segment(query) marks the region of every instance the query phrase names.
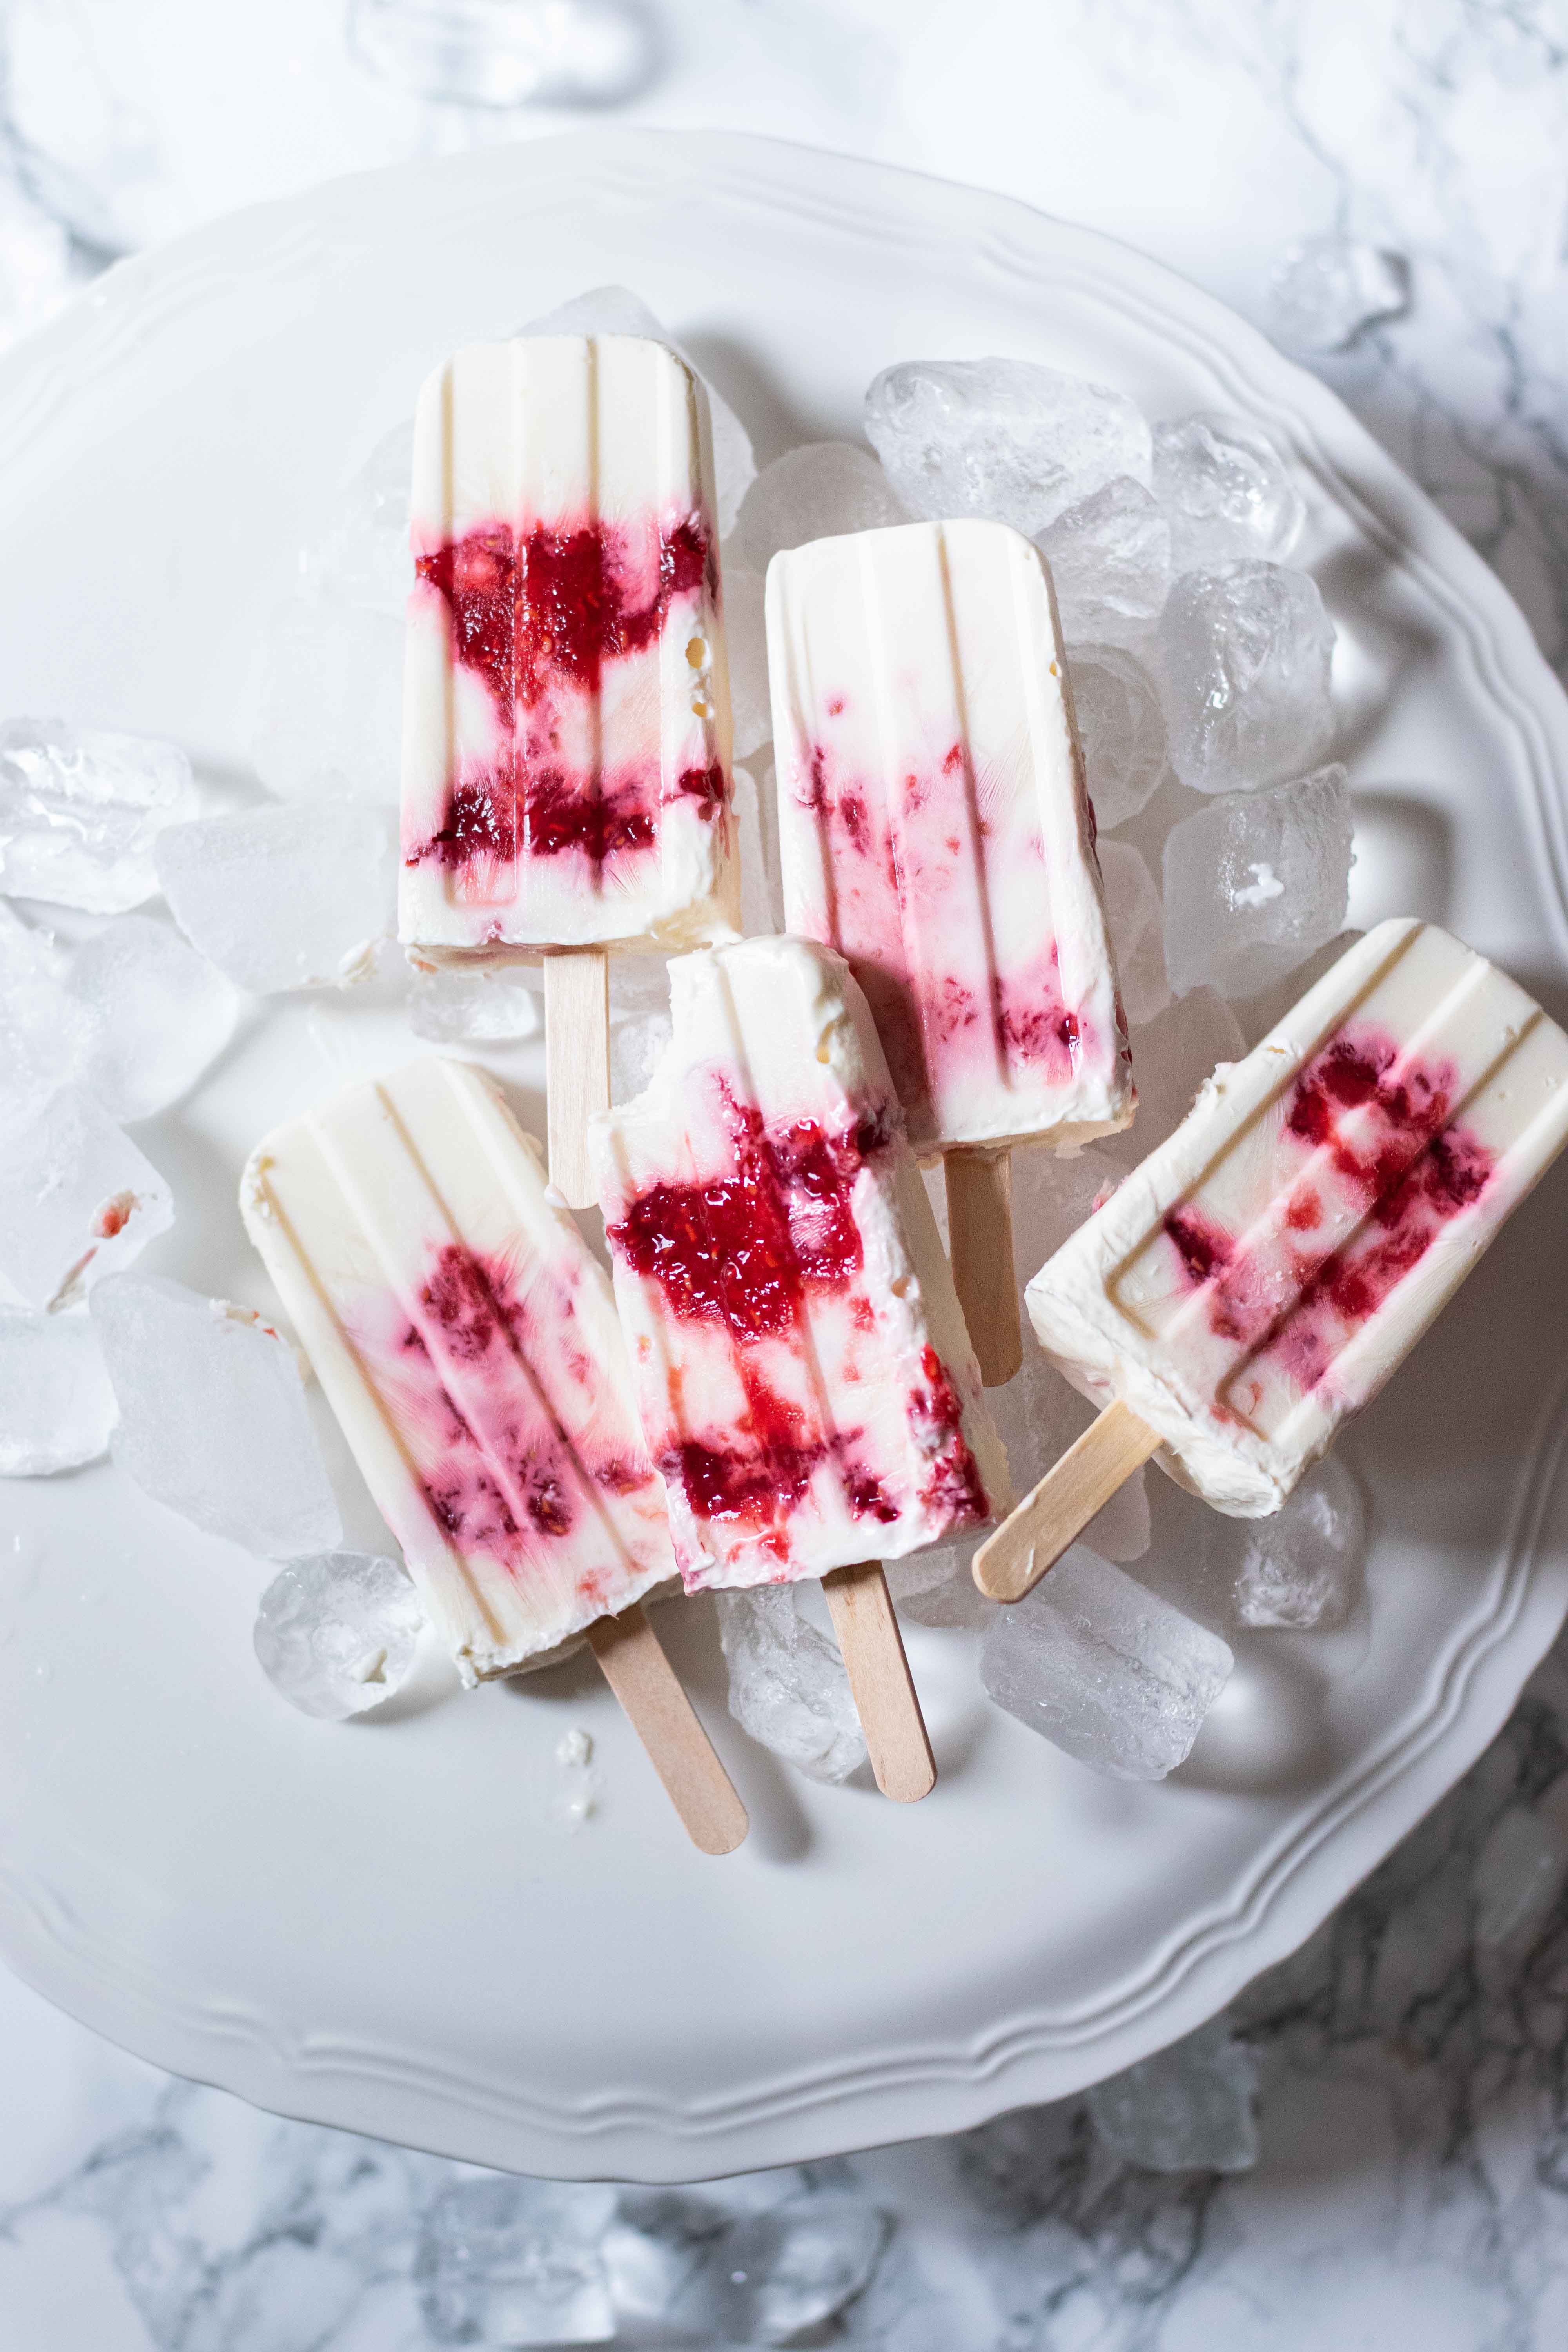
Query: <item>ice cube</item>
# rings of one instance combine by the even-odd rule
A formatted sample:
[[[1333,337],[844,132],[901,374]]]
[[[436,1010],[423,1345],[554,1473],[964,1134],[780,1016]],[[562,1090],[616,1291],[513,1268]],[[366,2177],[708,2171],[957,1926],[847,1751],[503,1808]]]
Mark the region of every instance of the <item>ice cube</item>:
[[[1300,779],[1256,793],[1229,795],[1182,820],[1166,838],[1163,854],[1166,962],[1172,986],[1180,993],[1206,983],[1233,997],[1249,997],[1279,979],[1342,928],[1346,914],[1353,829],[1345,770],[1335,763]]]
[[[400,617],[333,597],[300,593],[274,610],[260,643],[257,710],[249,745],[253,762],[264,784],[279,796],[315,803],[331,798],[393,805],[400,790],[404,625]]]
[[[1165,971],[1163,910],[1159,893],[1143,856],[1130,844],[1110,840],[1098,845],[1107,915],[1121,1000],[1130,1023],[1145,1023],[1156,1017],[1171,1003],[1171,991]]]
[[[1131,1129],[1098,1141],[1083,1155],[1087,1171],[1106,1171],[1111,1181],[1138,1163],[1177,1128],[1217,1065],[1240,1059],[1245,1051],[1244,1036],[1234,1012],[1212,988],[1197,987],[1188,992],[1146,1025],[1133,1027],[1131,1042],[1139,1096],[1137,1113]]]
[[[735,2212],[722,2200],[763,2182],[718,2183],[705,2194],[683,2189],[626,2189],[620,2195],[618,2218],[604,2242],[614,2305],[629,2326],[628,2339],[754,2346],[821,2341],[832,2322],[870,2284],[889,2235],[885,2215],[837,2189],[785,2196],[754,2210]]]
[[[611,1100],[619,1105],[643,1093],[673,1035],[672,1022],[669,1013],[659,1010],[632,1015],[613,1023],[610,1033]]]
[[[772,935],[784,930],[782,877],[779,854],[777,802],[774,763],[764,758],[752,770],[738,768],[733,780],[741,873],[742,928],[747,937]]]
[[[69,964],[68,995],[89,1015],[93,1028],[79,1066],[81,1082],[113,1118],[134,1120],[151,1117],[184,1095],[229,1040],[237,1013],[237,997],[228,980],[164,920],[130,914],[79,945]]]
[[[1160,1780],[1186,1759],[1207,1712],[1229,1678],[1235,1660],[1227,1644],[1079,1543],[1074,1545],[1025,1600],[997,1612],[982,1646],[982,1679],[993,1701],[1094,1770],[1111,1779],[1132,1781]]]
[[[413,2269],[425,2322],[436,2344],[507,2347],[555,2346],[609,2341],[616,2332],[601,2247],[614,2215],[615,2191],[601,2186],[494,2177],[458,2180],[442,2191],[426,2215]]]
[[[762,470],[746,494],[728,550],[739,563],[763,575],[773,554],[812,541],[907,522],[914,519],[873,454],[857,444],[828,442],[797,446]]]
[[[1292,350],[1320,352],[1347,348],[1371,324],[1402,315],[1410,306],[1410,271],[1404,257],[1361,241],[1336,235],[1306,239],[1288,247],[1272,275],[1268,303],[1270,330],[1277,341]]]
[[[762,573],[739,562],[726,562],[722,576],[723,614],[733,726],[733,754],[737,761],[752,756],[771,742],[773,730],[764,621],[764,581]]]
[[[978,1538],[936,1547],[887,1564],[884,1573],[899,1615],[927,1627],[984,1629],[996,1605],[980,1593],[973,1580],[972,1563]]]
[[[668,959],[661,954],[632,951],[612,955],[609,961],[609,999],[612,1019],[629,1013],[668,1009],[670,998]]]
[[[831,1641],[799,1614],[793,1586],[784,1584],[716,1594],[721,1636],[730,1677],[729,1707],[732,1717],[751,1737],[809,1777],[823,1782],[840,1782],[867,1759],[866,1745],[840,1655]]]
[[[61,1307],[133,1259],[153,1237],[174,1223],[173,1195],[156,1170],[85,1090],[75,1085],[61,1088],[35,1117],[0,1136],[0,1268],[27,1303],[50,1309]]]
[[[1568,1871],[1568,1851],[1560,1820],[1549,1817],[1562,1806],[1539,1809],[1515,1802],[1500,1813],[1476,1857],[1471,1874],[1471,1894],[1475,1907],[1475,1938],[1481,1946],[1495,1947],[1529,1932],[1552,1908]]]
[[[1147,423],[1127,397],[1106,386],[1031,362],[990,357],[973,362],[910,362],[887,369],[874,380],[866,395],[866,430],[896,491],[916,513],[936,518],[980,516],[1005,521],[1034,539],[1066,510],[1121,475],[1146,484],[1150,477],[1152,445]]]
[[[300,574],[307,595],[325,603],[362,607],[402,619],[414,578],[409,536],[409,508],[414,442],[413,420],[408,418],[384,436],[330,506],[318,536],[300,552]]]
[[[37,1116],[57,1088],[77,1076],[93,1033],[94,1024],[87,1010],[73,1000],[66,986],[70,959],[49,932],[29,926],[0,898],[0,1124],[17,1126]]]
[[[99,1285],[90,1304],[120,1412],[112,1458],[150,1494],[202,1527],[263,1555],[282,1559],[334,1552],[342,1540],[339,1513],[311,1427],[300,1376],[290,1346],[253,1311],[200,1295],[167,1279],[132,1272]]]
[[[742,501],[757,473],[749,435],[738,416],[678,339],[668,332],[638,296],[624,287],[610,285],[591,289],[532,320],[518,331],[526,334],[634,334],[662,341],[677,352],[705,383],[710,414],[718,512],[716,519],[721,539],[733,530]]]
[[[514,968],[502,967],[492,972],[475,972],[451,968],[416,972],[407,1001],[410,1024],[416,1034],[440,1044],[472,1039],[518,1039],[534,1034],[542,1024],[538,981],[524,982]]]
[[[1173,588],[1160,624],[1160,647],[1170,761],[1181,780],[1205,793],[1251,790],[1306,771],[1328,747],[1335,728],[1329,684],[1334,632],[1310,575],[1264,562],[1240,561],[1182,576]]]
[[[1068,650],[1068,668],[1078,730],[1085,761],[1087,782],[1100,834],[1108,833],[1137,814],[1153,795],[1166,769],[1166,730],[1153,679],[1128,650],[1114,646],[1089,644]]]
[[[1090,2089],[1088,2104],[1097,2137],[1110,2154],[1148,2170],[1165,2173],[1191,2170],[1238,2173],[1250,2169],[1258,2162],[1258,2142],[1256,2116],[1258,2062],[1247,2045],[1235,2039],[1225,2018],[1212,2021],[1177,2042]]]
[[[737,2220],[724,2231],[710,2264],[712,2333],[720,2341],[738,2345],[787,2346],[816,2335],[847,2306],[870,2281],[889,2239],[887,2216],[849,2195],[821,2193]]]
[[[107,1449],[116,1406],[97,1339],[89,1319],[79,1315],[42,1315],[0,1307],[0,1476],[46,1475],[95,1460]]]
[[[260,1598],[253,1637],[258,1660],[276,1689],[301,1713],[325,1720],[341,1721],[367,1711],[396,1693],[412,1670],[426,1616],[405,1570],[387,1557],[340,1551],[292,1559],[271,1581]]]
[[[1012,1201],[1016,1261],[1020,1279],[1026,1282],[1111,1192],[1123,1171],[1092,1150],[1064,1158],[1037,1148],[1023,1148],[1011,1154]]]
[[[263,993],[360,977],[377,943],[395,932],[397,862],[395,821],[379,811],[326,800],[309,806],[259,808],[172,828],[158,844],[158,874],[178,923],[196,947],[239,985]]]
[[[23,718],[0,726],[0,890],[102,912],[118,912],[140,904],[157,890],[153,845],[163,826],[195,816],[198,798],[189,760],[178,746],[156,739],[70,729],[59,720]]]
[[[1216,1520],[1209,1531],[1214,1558],[1234,1579],[1234,1604],[1237,1622],[1249,1627],[1327,1628],[1342,1624],[1353,1610],[1362,1590],[1365,1510],[1355,1480],[1331,1455],[1310,1470],[1279,1511],[1268,1517],[1246,1521]]]
[[[1247,558],[1285,562],[1300,537],[1305,520],[1305,502],[1279,451],[1261,428],[1221,413],[1200,412],[1153,428],[1152,488],[1169,520],[1173,567],[1178,573]]]
[[[1069,636],[1102,638],[1142,631],[1159,616],[1168,594],[1172,574],[1170,523],[1149,490],[1129,477],[1120,476],[1068,509],[1039,536],[1038,544],[1049,565],[1064,632]]]

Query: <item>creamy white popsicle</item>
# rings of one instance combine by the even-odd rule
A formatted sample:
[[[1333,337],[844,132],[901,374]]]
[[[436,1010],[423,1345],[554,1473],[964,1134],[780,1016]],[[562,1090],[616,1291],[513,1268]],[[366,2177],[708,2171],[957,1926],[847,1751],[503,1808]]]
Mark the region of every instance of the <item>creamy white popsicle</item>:
[[[661,1486],[642,1441],[608,1281],[565,1211],[548,1195],[537,1152],[482,1072],[434,1055],[345,1091],[267,1136],[247,1162],[240,1197],[245,1221],[353,1452],[466,1685],[510,1672],[640,1598],[676,1573]]]
[[[690,956],[671,966],[674,1039],[646,1093],[597,1120],[591,1139],[643,1431],[668,1492],[676,1555],[689,1590],[807,1577],[921,1549],[1007,1507],[1005,1456],[981,1399],[978,1371],[867,1003],[839,957],[797,939],[756,939]]]
[[[696,946],[733,928],[738,911],[731,799],[729,698],[721,610],[710,420],[702,385],[668,346],[635,336],[531,336],[462,349],[426,381],[417,404],[410,525],[417,579],[407,610],[399,937],[430,961],[516,950],[651,942],[668,949]]]
[[[775,555],[768,570],[767,618],[786,929],[843,952],[869,1002],[917,1151],[1038,1141],[1068,1148],[1128,1125],[1136,1101],[1094,850],[1093,828],[1047,569],[1031,542],[999,522],[918,523],[820,541]]]
[[[1415,1344],[1516,1206],[1568,1140],[1568,1038],[1511,979],[1445,932],[1415,920],[1394,920],[1360,940],[1242,1062],[1219,1066],[1184,1122],[1034,1276],[1026,1299],[1042,1347],[1077,1388],[1117,1410],[1114,1427],[1208,1502],[1232,1517],[1275,1512],[1351,1415],[1370,1402]],[[976,1560],[976,1581],[995,1594],[1034,1518],[1037,1576],[1058,1553],[1054,1525],[1047,1541],[1037,1506],[1073,1459],[1069,1454]],[[1113,1417],[1105,1412],[1072,1452],[1091,1454]]]

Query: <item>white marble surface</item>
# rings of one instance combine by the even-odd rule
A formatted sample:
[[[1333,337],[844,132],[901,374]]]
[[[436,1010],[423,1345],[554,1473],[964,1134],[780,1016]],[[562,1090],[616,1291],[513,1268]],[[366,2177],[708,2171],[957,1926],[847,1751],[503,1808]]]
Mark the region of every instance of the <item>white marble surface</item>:
[[[1503,574],[1561,673],[1568,664],[1568,326],[1563,256],[1568,180],[1568,6],[1525,0],[626,0],[597,54],[639,88],[593,118],[759,129],[993,184],[1153,250],[1267,326],[1270,272],[1292,240],[1340,232],[1395,251],[1410,265],[1411,309],[1318,366]],[[1250,1990],[1232,2022],[1258,2066],[1259,2160],[1249,2171],[1152,2173],[1110,2154],[1080,2100],[974,2133],[731,2193],[764,2204],[836,2187],[896,2217],[873,2284],[825,2336],[914,2352],[1283,2352],[1418,2344],[1429,2352],[1543,2352],[1568,2340],[1568,1915],[1557,1826],[1568,1754],[1568,1650],[1560,1649],[1471,1776],[1290,1964]],[[121,2056],[0,1976],[0,2344],[5,2352],[399,2352],[439,2341],[425,2305],[432,2211],[466,2169],[271,2119]],[[289,0],[216,8],[187,0],[0,0],[9,65],[0,173],[0,334],[24,331],[111,255],[340,170],[541,132],[587,119],[584,109],[429,101],[366,65],[442,10],[493,28],[509,0],[422,0],[422,7]],[[1506,1933],[1507,1849],[1536,1842],[1541,1867],[1525,1915]]]

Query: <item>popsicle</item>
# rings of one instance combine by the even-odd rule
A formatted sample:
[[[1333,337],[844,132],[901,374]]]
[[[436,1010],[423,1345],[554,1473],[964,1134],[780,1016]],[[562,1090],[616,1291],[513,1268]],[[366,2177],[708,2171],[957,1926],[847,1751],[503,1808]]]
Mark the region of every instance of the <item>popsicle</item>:
[[[607,950],[692,948],[737,928],[728,683],[721,610],[710,430],[705,391],[682,361],[663,343],[630,335],[546,335],[461,349],[424,383],[416,409],[410,525],[416,578],[407,608],[399,938],[424,964],[544,958],[551,1177],[574,1207],[593,1198],[583,1143],[585,1116],[608,1101]]]
[[[645,1093],[595,1121],[592,1139],[618,1304],[647,1444],[667,1488],[674,1549],[688,1591],[822,1577],[880,1787],[904,1801],[925,1795],[936,1776],[879,1563],[984,1522],[1008,1504],[1005,1454],[983,1404],[978,1370],[868,1008],[841,958],[803,940],[763,937],[691,955],[671,965],[673,1040]]]
[[[944,1155],[954,1276],[987,1386],[1010,1380],[1022,1361],[1006,1151],[1024,1141],[1069,1150],[1130,1123],[1136,1100],[1094,849],[1094,834],[1049,575],[1036,548],[1002,523],[965,520],[905,525],[816,541],[776,555],[768,568],[766,614],[786,929],[841,950],[868,998],[917,1153]]]
[[[1178,1481],[1228,1516],[1267,1517],[1398,1367],[1568,1138],[1568,1038],[1511,979],[1440,929],[1410,919],[1385,922],[1352,947],[1247,1056],[1215,1071],[1185,1119],[1034,1276],[1026,1299],[1042,1347],[1073,1384],[1107,1409],[975,1557],[975,1582],[997,1601],[1021,1598],[1127,1475],[1152,1454]]]
[[[489,1079],[472,1066],[431,1055],[347,1090],[268,1135],[251,1155],[241,1183],[241,1213],[347,1439],[466,1685],[511,1673],[584,1633],[697,1843],[710,1852],[729,1852],[745,1833],[745,1814],[637,1604],[676,1573],[662,1488],[641,1439],[608,1281],[563,1208],[548,1195],[538,1155]]]

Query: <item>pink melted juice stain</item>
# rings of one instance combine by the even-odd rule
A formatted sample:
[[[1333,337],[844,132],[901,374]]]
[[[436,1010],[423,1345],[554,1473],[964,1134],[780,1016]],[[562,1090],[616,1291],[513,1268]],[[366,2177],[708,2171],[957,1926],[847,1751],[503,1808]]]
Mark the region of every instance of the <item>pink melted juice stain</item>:
[[[442,821],[432,834],[405,848],[407,864],[435,863],[485,895],[520,855],[549,859],[575,852],[598,874],[607,863],[654,847],[664,788],[658,755],[607,769],[583,770],[563,758],[558,745],[563,710],[595,703],[607,667],[656,646],[677,599],[718,592],[717,566],[706,518],[693,513],[664,526],[534,525],[520,537],[508,523],[488,523],[417,558],[416,572],[446,605],[454,661],[484,681],[506,744],[492,764],[468,767],[449,784]],[[682,772],[674,790],[710,823],[724,808],[727,783],[720,762]]]
[[[1340,1350],[1415,1267],[1449,1221],[1479,1200],[1492,1173],[1493,1156],[1476,1138],[1447,1123],[1458,1085],[1452,1066],[1402,1059],[1394,1038],[1370,1030],[1338,1036],[1300,1076],[1289,1097],[1283,1131],[1313,1153],[1326,1150],[1329,1163],[1310,1162],[1284,1203],[1283,1225],[1290,1248],[1291,1296],[1282,1308],[1244,1245],[1192,1202],[1168,1213],[1163,1226],[1194,1289],[1207,1291],[1207,1318],[1215,1336],[1274,1360],[1297,1390],[1309,1393],[1328,1375]],[[1337,1250],[1314,1250],[1309,1236],[1322,1223],[1324,1186],[1337,1186],[1360,1213],[1359,1230]],[[1345,1115],[1364,1110],[1372,1115],[1361,1138],[1345,1132]]]
[[[726,1117],[734,1143],[735,1173],[698,1185],[655,1185],[635,1198],[607,1237],[631,1270],[657,1282],[671,1317],[721,1326],[731,1341],[748,1406],[743,1426],[722,1439],[680,1439],[657,1465],[668,1481],[679,1481],[695,1517],[764,1540],[783,1563],[789,1558],[788,1518],[823,1463],[832,1460],[850,1513],[875,1523],[890,1524],[900,1507],[859,1457],[864,1431],[825,1432],[771,1388],[755,1360],[759,1342],[803,1339],[807,1294],[825,1291],[850,1295],[857,1326],[874,1328],[874,1317],[858,1284],[864,1260],[850,1194],[859,1170],[886,1149],[894,1128],[891,1108],[845,1134],[830,1136],[814,1120],[770,1131],[755,1108],[725,1094]],[[939,1443],[928,1496],[952,1507],[957,1525],[984,1518],[986,1506],[976,1466],[962,1433],[959,1402],[933,1350],[927,1349],[926,1387],[910,1398],[910,1412]]]

